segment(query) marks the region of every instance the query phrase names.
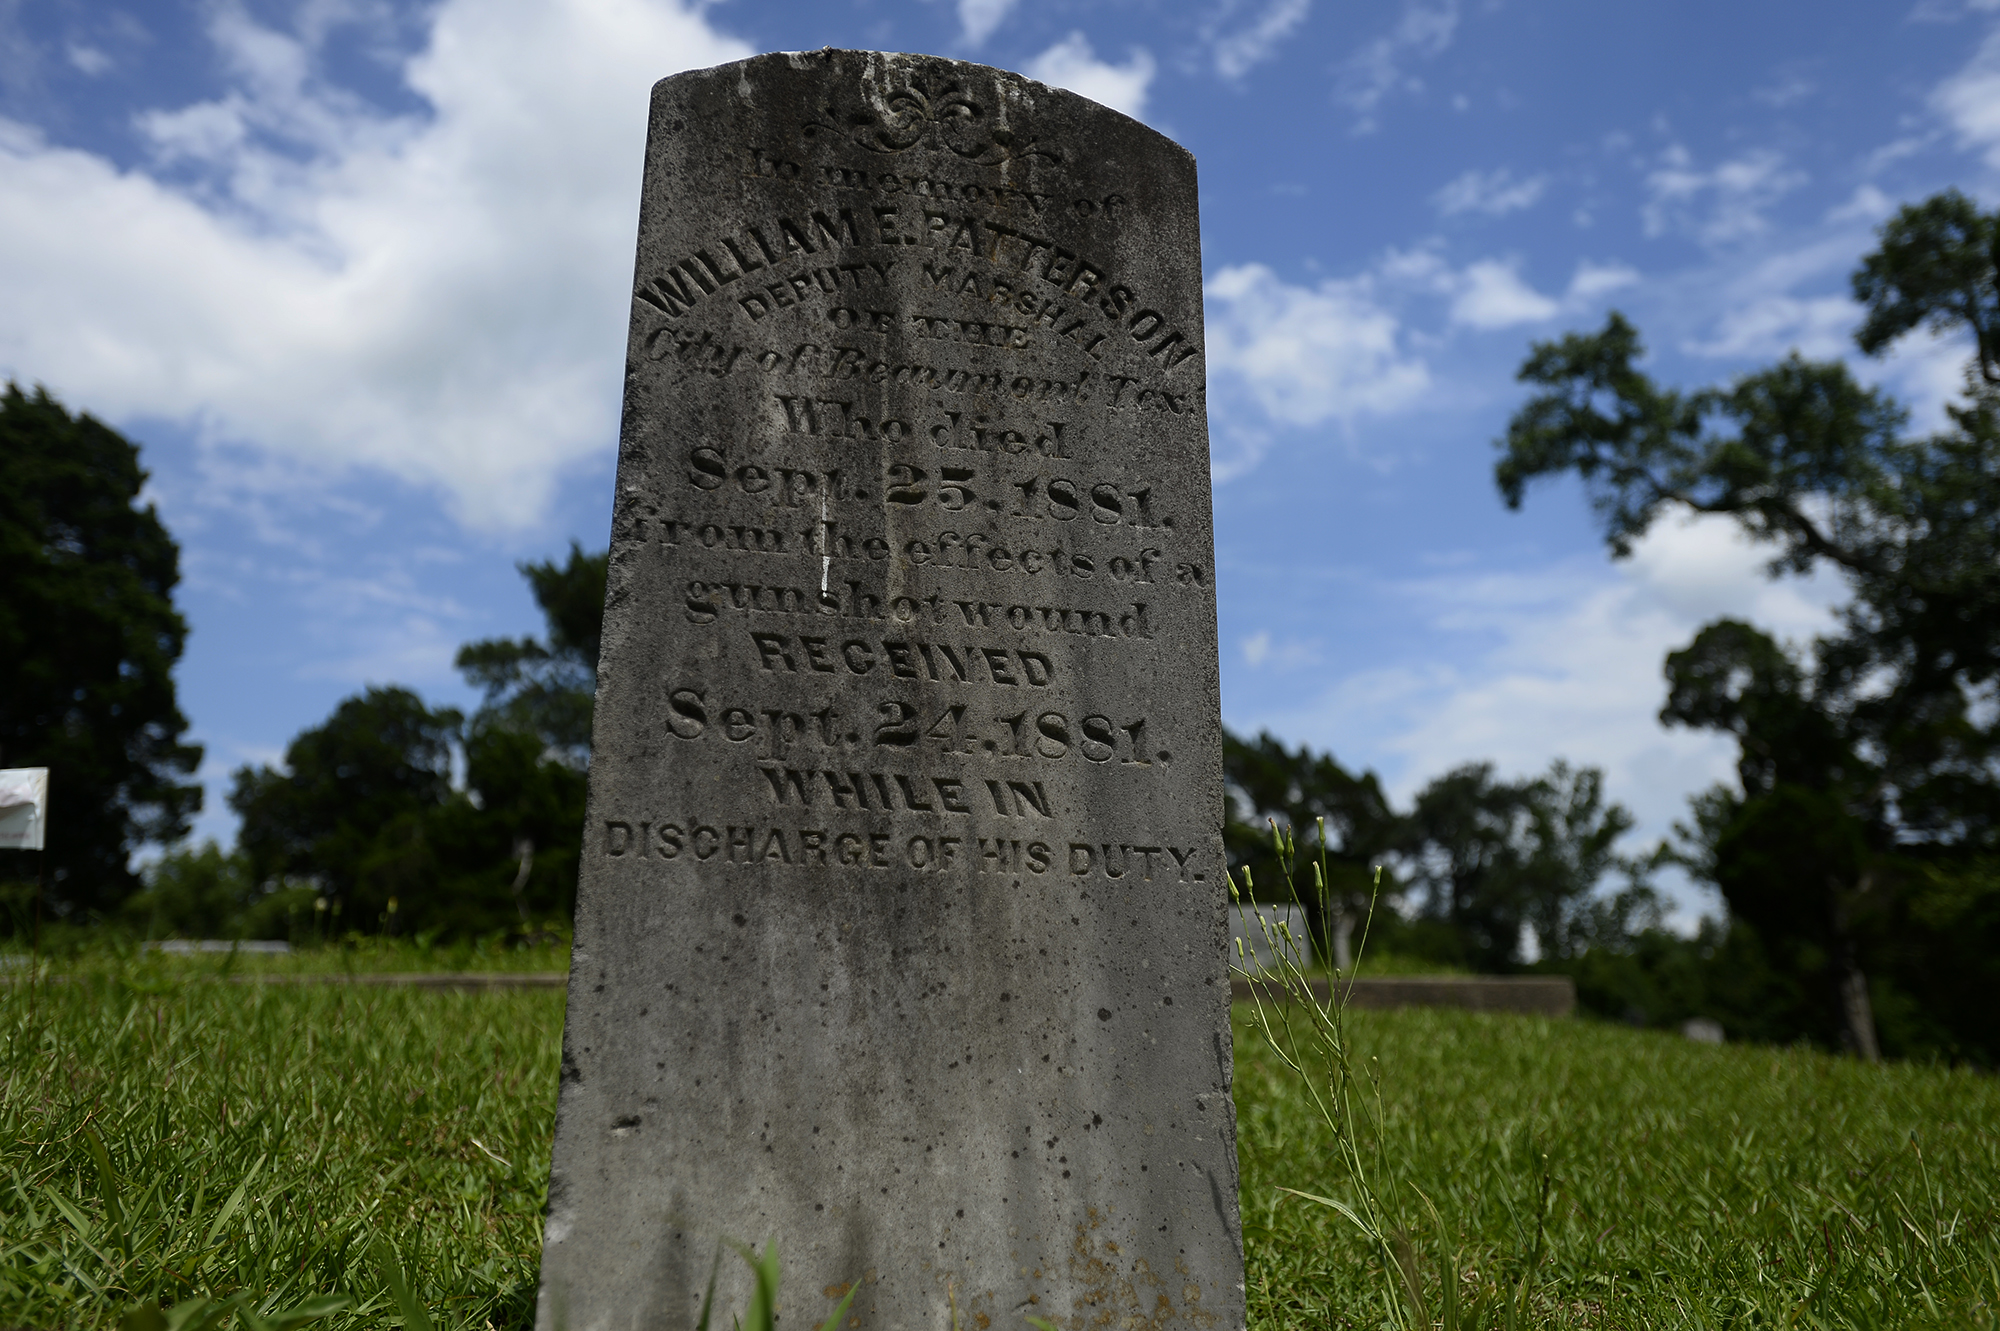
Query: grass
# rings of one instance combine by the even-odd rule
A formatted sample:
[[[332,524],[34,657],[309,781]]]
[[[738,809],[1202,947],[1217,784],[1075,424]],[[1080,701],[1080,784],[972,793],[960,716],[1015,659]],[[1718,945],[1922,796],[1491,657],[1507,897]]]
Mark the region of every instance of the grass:
[[[2000,1084],[1990,1077],[1906,1064],[1871,1067],[1801,1049],[1709,1046],[1603,1024],[1431,1010],[1350,1013],[1347,1032],[1358,1055],[1381,1069],[1382,1154],[1370,1160],[1403,1199],[1400,1217],[1434,1313],[1441,1321],[1441,1282],[1453,1283],[1461,1309],[1514,1294],[1532,1267],[1527,1325],[1553,1327],[1995,1327],[2000,1298]],[[1379,1249],[1341,1215],[1279,1191],[1285,1186],[1356,1203],[1357,1191],[1303,1090],[1245,1013],[1239,1012],[1237,1105],[1252,1328],[1371,1327],[1391,1321],[1384,1292],[1396,1288]]]
[[[376,1242],[382,1242],[440,1326],[522,1325],[530,1321],[553,1118],[563,995],[558,991],[456,993],[315,986],[247,986],[186,979],[174,965],[82,969],[60,984],[0,990],[0,1327],[110,1326],[129,1305],[248,1294],[256,1310],[291,1311],[315,1296],[350,1295],[352,1308],[319,1325],[381,1325],[395,1302]]]
[[[450,992],[217,984],[147,960],[71,968],[66,984],[0,987],[0,1327],[114,1326],[133,1304],[239,1297],[249,1313],[301,1312],[315,1296],[346,1295],[348,1304],[313,1327],[411,1325],[390,1286],[404,1281],[438,1328],[527,1326],[531,1313],[558,1065],[561,992]],[[1380,1154],[1368,1156],[1378,1190],[1401,1200],[1390,1222],[1440,1319],[1448,1286],[1462,1326],[1528,1284],[1525,1324],[1538,1327],[1993,1327],[2000,1298],[2000,1081],[1914,1064],[1869,1067],[1803,1050],[1707,1046],[1607,1025],[1440,1011],[1352,1013],[1346,1026],[1369,1107],[1380,1067]],[[1252,1327],[1379,1327],[1397,1321],[1385,1259],[1344,1217],[1279,1189],[1354,1201],[1353,1186],[1303,1088],[1239,1009],[1237,1093]]]

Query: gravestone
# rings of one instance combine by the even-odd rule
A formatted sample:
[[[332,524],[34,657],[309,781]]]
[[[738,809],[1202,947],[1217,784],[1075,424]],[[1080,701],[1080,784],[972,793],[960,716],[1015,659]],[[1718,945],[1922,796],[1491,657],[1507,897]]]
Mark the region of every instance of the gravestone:
[[[785,1322],[814,1326],[856,1281],[848,1328],[1179,1327],[1233,1331],[1245,1322],[1231,1082],[1217,662],[1195,166],[1189,154],[1142,125],[1078,96],[992,69],[940,59],[828,50],[757,58],[662,80],[653,93],[630,334],[586,841],[581,869],[539,1312],[542,1328],[693,1327],[721,1245],[779,1243]],[[748,1268],[726,1258],[715,1306],[745,1308]]]
[[[1281,958],[1302,970],[1309,969],[1314,958],[1308,919],[1302,906],[1244,902],[1232,907],[1232,935],[1229,946],[1229,957],[1236,970],[1253,974],[1281,969]]]

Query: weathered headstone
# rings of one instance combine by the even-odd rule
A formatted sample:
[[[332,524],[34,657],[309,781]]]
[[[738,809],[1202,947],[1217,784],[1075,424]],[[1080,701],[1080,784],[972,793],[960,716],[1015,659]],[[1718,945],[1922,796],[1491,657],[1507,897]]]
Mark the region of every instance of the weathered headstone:
[[[760,58],[663,80],[654,90],[631,324],[606,619],[539,1312],[543,1328],[692,1327],[720,1244],[777,1240],[786,1271],[783,1317],[809,1327],[857,1280],[850,1327],[976,1331],[1042,1317],[1063,1327],[1240,1327],[1245,1320],[1232,1109],[1216,640],[1195,167],[1188,153],[1140,124],[1073,94],[958,61],[830,50]],[[745,1307],[747,1269],[726,1259],[716,1306]]]

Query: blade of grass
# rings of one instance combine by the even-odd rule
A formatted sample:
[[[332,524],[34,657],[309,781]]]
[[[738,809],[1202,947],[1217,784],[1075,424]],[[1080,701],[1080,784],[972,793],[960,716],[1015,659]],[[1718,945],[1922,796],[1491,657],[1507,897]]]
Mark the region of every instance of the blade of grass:
[[[434,1331],[434,1326],[427,1312],[413,1291],[391,1245],[384,1239],[378,1237],[372,1246],[371,1252],[380,1276],[397,1308],[403,1314],[405,1331]]]

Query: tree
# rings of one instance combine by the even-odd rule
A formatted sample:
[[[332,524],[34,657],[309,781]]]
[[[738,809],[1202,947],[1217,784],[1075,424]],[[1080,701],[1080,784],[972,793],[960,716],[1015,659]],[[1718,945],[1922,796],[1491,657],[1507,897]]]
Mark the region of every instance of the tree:
[[[404,902],[418,903],[439,876],[433,834],[435,815],[460,796],[451,785],[452,749],[463,719],[452,709],[430,710],[416,694],[402,688],[372,688],[340,703],[325,723],[300,733],[287,748],[284,771],[247,766],[237,771],[228,801],[241,818],[238,846],[248,859],[254,879],[269,891],[291,879],[310,879],[349,928],[370,928],[401,910]]]
[[[1615,844],[1634,821],[1620,805],[1604,803],[1602,772],[1557,761],[1544,776],[1512,782],[1496,780],[1491,763],[1467,765],[1430,782],[1407,813],[1396,812],[1372,771],[1355,777],[1328,754],[1292,751],[1266,732],[1252,742],[1224,734],[1225,771],[1229,794],[1225,839],[1234,871],[1250,868],[1258,901],[1284,900],[1283,877],[1275,860],[1271,823],[1290,831],[1302,856],[1317,856],[1323,826],[1330,878],[1324,911],[1306,881],[1298,884],[1317,948],[1343,970],[1351,964],[1349,933],[1369,904],[1376,867],[1384,867],[1389,898],[1417,894],[1414,923],[1391,912],[1378,917],[1379,940],[1401,951],[1487,970],[1505,970],[1517,963],[1523,929],[1533,929],[1545,958],[1566,957],[1645,907],[1646,889],[1618,904],[1595,901],[1596,886],[1616,866],[1642,873],[1615,853]]]
[[[472,934],[538,926],[572,911],[581,843],[592,706],[607,558],[572,547],[569,562],[522,565],[548,623],[547,639],[500,639],[468,644],[459,654],[460,668],[487,697],[469,722],[453,708],[432,709],[408,689],[374,688],[340,703],[325,723],[302,732],[287,749],[284,771],[246,767],[238,772],[230,803],[243,817],[238,845],[264,898],[291,882],[313,883],[345,929]],[[452,786],[454,756],[463,757],[464,787]],[[281,917],[267,903],[260,917],[268,931]]]
[[[1989,697],[2000,680],[2000,302],[1995,264],[2000,225],[1954,190],[1899,211],[1853,278],[1866,314],[1856,341],[1874,355],[1914,328],[1971,331],[1975,345],[1964,401],[1948,408],[1948,427],[1926,438],[1905,437],[1906,414],[1890,399],[1857,383],[1844,365],[1792,357],[1725,387],[1685,393],[1659,386],[1636,366],[1643,352],[1634,328],[1614,312],[1601,332],[1536,345],[1520,376],[1540,390],[1511,420],[1495,475],[1506,502],[1517,508],[1532,481],[1571,471],[1581,478],[1615,558],[1670,510],[1724,515],[1773,551],[1772,576],[1834,568],[1852,593],[1836,630],[1797,655],[1745,623],[1714,623],[1667,662],[1670,690],[1662,720],[1736,736],[1741,790],[1707,797],[1688,859],[1722,889],[1733,913],[1756,929],[1778,964],[1821,972],[1822,1006],[1850,1049],[1869,1055],[1877,1045],[1871,964],[1895,978],[1902,1003],[1943,956],[1917,957],[1905,885],[1925,873],[1965,884],[1991,881],[1963,871],[2000,851],[2000,723]],[[1991,1057],[2000,1044],[1992,1017],[1933,1009],[1908,1027],[1945,1031],[1943,1048]]]
[[[1491,763],[1470,764],[1444,774],[1419,791],[1398,842],[1409,883],[1422,894],[1421,916],[1447,925],[1460,950],[1459,961],[1484,971],[1508,970],[1518,963],[1524,933],[1533,932],[1542,958],[1564,958],[1605,929],[1606,914],[1593,900],[1604,875],[1622,866],[1641,884],[1644,867],[1618,856],[1615,844],[1635,823],[1623,806],[1604,803],[1602,772],[1593,768],[1574,769],[1557,759],[1545,775],[1511,782],[1497,780]],[[1640,895],[1620,907],[1629,913],[1644,897],[1644,886],[1634,886]]]
[[[1372,771],[1354,777],[1329,754],[1314,755],[1302,745],[1295,754],[1267,732],[1248,742],[1224,732],[1225,773],[1228,789],[1225,843],[1235,870],[1247,869],[1257,900],[1282,900],[1284,875],[1275,861],[1271,823],[1290,831],[1302,853],[1317,853],[1324,829],[1330,879],[1324,904],[1316,898],[1309,883],[1298,883],[1315,947],[1343,970],[1351,965],[1351,930],[1370,902],[1374,868],[1395,846],[1401,824]]]
[[[140,885],[128,862],[139,845],[178,840],[201,805],[201,787],[187,780],[200,762],[201,748],[183,741],[188,724],[178,707],[172,674],[188,632],[170,597],[178,579],[178,549],[153,507],[137,503],[146,478],[134,445],[89,415],[72,416],[42,388],[28,396],[11,382],[0,397],[0,617],[0,764],[51,768],[51,810],[46,855],[49,906],[58,917],[78,920],[111,910]],[[31,880],[36,872],[24,852],[1,852],[0,877]]]
[[[566,918],[574,898],[586,787],[581,773],[588,767],[608,568],[608,550],[589,555],[573,540],[566,564],[550,561],[517,566],[529,583],[546,623],[546,639],[493,639],[465,645],[456,660],[469,683],[484,690],[483,704],[472,720],[468,741],[469,780],[483,791],[487,827],[504,830],[518,866],[513,886],[516,909],[525,923],[531,913],[529,898],[552,900]]]
[[[214,841],[207,841],[197,847],[179,847],[165,853],[143,872],[145,887],[122,902],[121,915],[147,939],[170,937],[218,938],[262,936],[268,913],[257,910],[269,897],[258,890],[242,854],[223,851]]]
[[[568,920],[572,914],[580,859],[587,786],[585,774],[549,753],[538,735],[474,723],[465,739],[467,787],[478,803],[459,807],[448,834],[460,875],[448,883],[440,899],[452,904],[429,913],[435,926],[458,932],[480,932],[508,926],[536,927],[552,919]]]
[[[573,541],[566,565],[545,562],[519,565],[547,622],[546,640],[501,638],[472,643],[462,647],[455,662],[470,683],[484,691],[484,702],[474,724],[481,728],[500,728],[538,735],[550,751],[579,768],[587,766],[608,571],[608,551],[588,555]]]

